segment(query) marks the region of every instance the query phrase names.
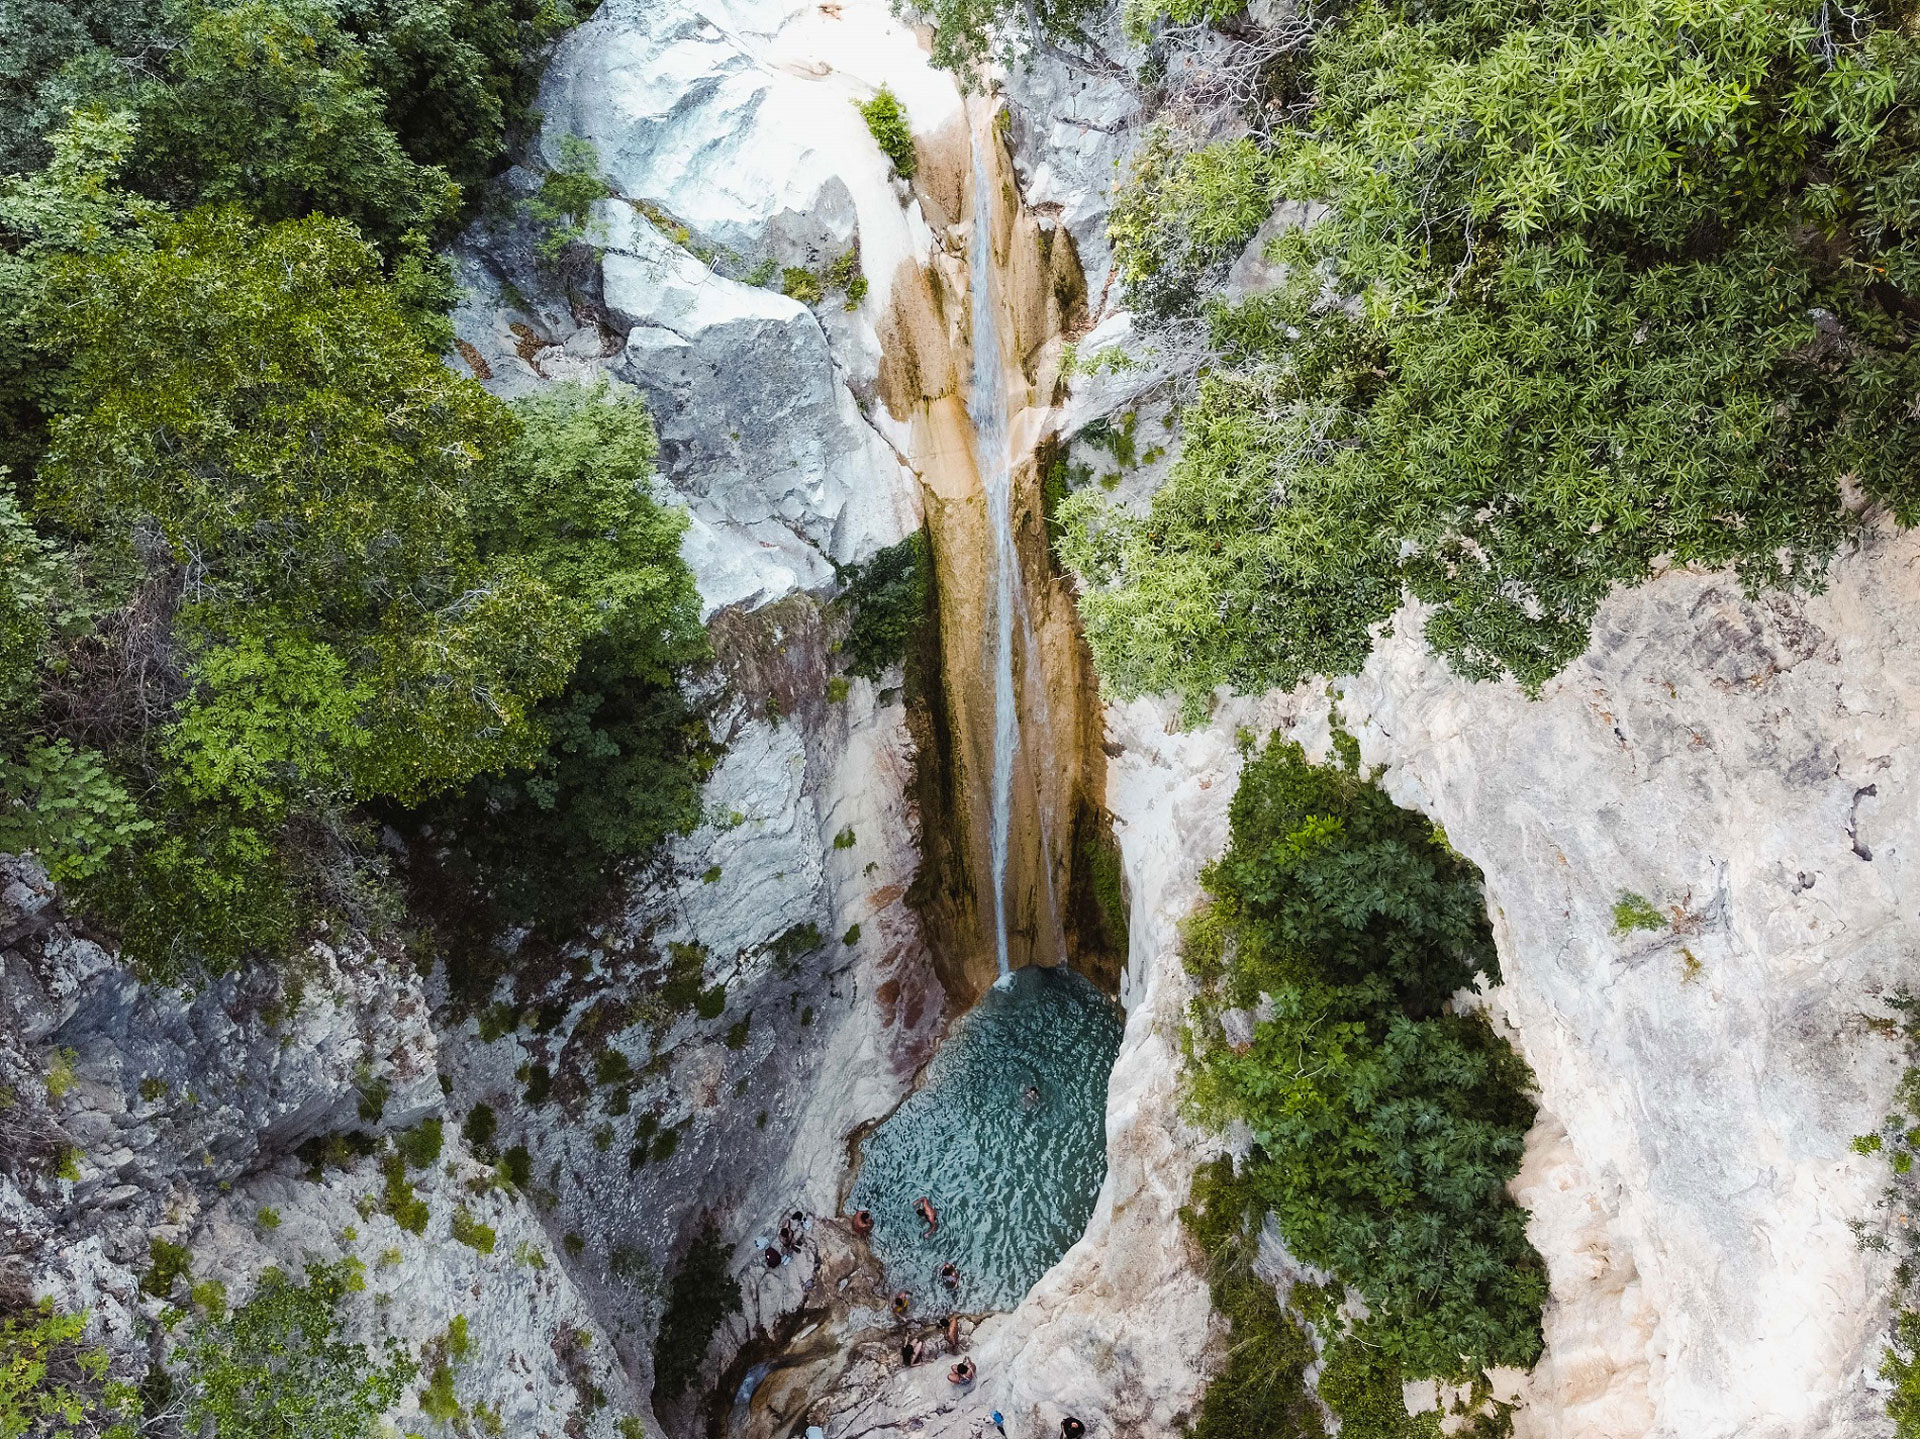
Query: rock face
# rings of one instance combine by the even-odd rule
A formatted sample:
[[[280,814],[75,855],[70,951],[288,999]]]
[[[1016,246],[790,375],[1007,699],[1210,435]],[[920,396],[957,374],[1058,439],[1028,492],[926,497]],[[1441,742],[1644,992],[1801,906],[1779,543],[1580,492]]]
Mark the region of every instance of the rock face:
[[[1913,858],[1920,835],[1911,798],[1920,769],[1920,657],[1913,649],[1920,539],[1873,533],[1835,565],[1827,595],[1747,599],[1726,576],[1675,572],[1609,602],[1587,653],[1531,703],[1510,687],[1461,684],[1421,649],[1405,616],[1340,702],[1369,760],[1388,762],[1387,788],[1431,814],[1484,870],[1506,981],[1496,1001],[1538,1077],[1543,1110],[1517,1190],[1553,1279],[1546,1352],[1518,1431],[1536,1436],[1884,1434],[1889,1426],[1868,1383],[1885,1327],[1888,1262],[1858,1249],[1848,1221],[1868,1218],[1883,1177],[1847,1140],[1876,1126],[1903,1060],[1874,1027],[1887,1013],[1875,996],[1916,978]],[[1668,923],[1657,931],[1618,932],[1612,906],[1629,892],[1653,901]]]
[[[49,887],[30,863],[0,859],[0,932],[16,937],[0,954],[0,1065],[10,1094],[6,1158],[18,1159],[22,1142],[69,1147],[76,1179],[16,1179],[0,1172],[0,1258],[25,1267],[35,1289],[69,1311],[89,1311],[91,1340],[106,1347],[120,1376],[138,1380],[156,1342],[168,1296],[149,1292],[150,1246],[158,1240],[190,1248],[191,1266],[170,1296],[180,1304],[191,1281],[220,1280],[232,1305],[245,1303],[269,1264],[298,1276],[306,1262],[355,1256],[368,1266],[369,1288],[342,1303],[340,1335],[378,1346],[390,1336],[417,1350],[464,1313],[475,1344],[456,1378],[459,1399],[518,1422],[510,1432],[559,1434],[577,1410],[589,1434],[612,1435],[616,1412],[594,1413],[586,1388],[627,1399],[600,1327],[568,1280],[530,1207],[506,1190],[475,1196],[466,1185],[486,1174],[453,1143],[440,1167],[415,1177],[428,1214],[425,1234],[408,1233],[374,1206],[382,1178],[368,1159],[313,1183],[291,1152],[304,1141],[349,1128],[380,1134],[440,1114],[437,1045],[420,979],[410,963],[351,941],[292,958],[280,972],[217,979],[194,994],[142,982],[61,918]],[[447,1239],[454,1214],[464,1208],[497,1235],[491,1256]],[[547,1353],[554,1340],[581,1359],[570,1367]]]

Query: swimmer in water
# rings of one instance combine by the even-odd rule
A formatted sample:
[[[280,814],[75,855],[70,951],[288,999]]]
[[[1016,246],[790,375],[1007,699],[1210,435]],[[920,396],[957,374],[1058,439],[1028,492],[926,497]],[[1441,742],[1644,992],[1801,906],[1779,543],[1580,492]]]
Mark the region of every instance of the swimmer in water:
[[[1023,1103],[1025,1108],[1032,1109],[1040,1103],[1041,1093],[1037,1086],[1029,1084],[1023,1092]]]
[[[896,1318],[905,1318],[911,1306],[911,1293],[903,1289],[896,1292],[892,1298],[892,1312]]]
[[[922,1238],[930,1237],[938,1230],[938,1220],[937,1211],[929,1198],[923,1195],[916,1199],[913,1207],[915,1212],[924,1222],[926,1226]]]
[[[869,1210],[861,1209],[854,1212],[850,1220],[853,1231],[858,1235],[864,1236],[872,1233],[874,1228],[874,1220]]]
[[[950,1260],[941,1265],[939,1272],[940,1281],[950,1290],[957,1290],[961,1277],[957,1265]]]

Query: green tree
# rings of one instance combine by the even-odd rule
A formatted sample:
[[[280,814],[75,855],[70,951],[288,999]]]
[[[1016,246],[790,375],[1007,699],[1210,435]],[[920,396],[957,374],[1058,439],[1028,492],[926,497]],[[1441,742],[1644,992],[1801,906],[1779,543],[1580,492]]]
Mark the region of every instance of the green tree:
[[[488,896],[489,927],[534,922],[553,935],[579,920],[627,862],[698,821],[698,756],[704,729],[680,697],[676,680],[709,654],[691,574],[678,553],[686,512],[662,504],[653,491],[656,436],[640,399],[602,383],[596,386],[556,385],[514,404],[521,432],[478,519],[483,552],[526,557],[553,586],[596,619],[568,685],[534,712],[549,742],[529,769],[493,768],[463,792],[424,811],[437,831],[449,833],[448,859],[474,892]]]
[[[266,220],[298,219],[316,211],[352,222],[368,238],[393,248],[407,235],[430,236],[454,216],[461,192],[444,170],[411,160],[387,121],[387,97],[371,82],[366,52],[338,25],[333,9],[314,0],[242,0],[234,4],[195,6],[191,25],[168,67],[169,84],[153,88],[141,109],[141,142],[134,173],[174,205],[240,202]]]
[[[1840,500],[1844,478],[1908,523],[1920,512],[1920,432],[1909,403],[1920,382],[1920,259],[1911,234],[1920,44],[1894,16],[1869,9],[1837,29],[1819,4],[1723,9],[1605,0],[1541,11],[1490,0],[1440,9],[1372,0],[1338,12],[1314,40],[1312,108],[1301,125],[1281,127],[1208,212],[1230,218],[1282,197],[1327,201],[1328,217],[1277,242],[1288,276],[1280,292],[1212,312],[1219,358],[1187,419],[1191,443],[1149,517],[1135,519],[1077,500],[1070,551],[1088,584],[1089,641],[1116,694],[1175,687],[1197,708],[1217,683],[1252,690],[1355,667],[1405,591],[1431,604],[1425,637],[1463,674],[1542,684],[1585,646],[1594,612],[1615,584],[1643,581],[1663,562],[1734,568],[1749,586],[1815,586],[1850,522]],[[1144,191],[1122,206],[1121,262],[1151,307],[1159,288],[1181,289],[1179,254],[1156,238],[1178,221],[1184,190],[1175,184],[1163,209]]]
[[[388,121],[406,152],[422,165],[442,168],[471,196],[502,162],[509,134],[526,123],[545,46],[592,8],[568,0],[346,0],[336,10],[342,28],[352,33],[366,53],[366,79],[384,95]]]
[[[68,711],[104,745],[120,744],[145,779],[161,822],[130,864],[88,883],[137,957],[163,965],[197,954],[221,963],[287,943],[313,905],[318,869],[297,883],[285,872],[303,853],[326,867],[324,832],[340,833],[339,807],[384,796],[411,803],[489,770],[532,764],[549,739],[536,707],[563,688],[587,637],[605,628],[604,591],[569,590],[553,554],[515,552],[492,534],[518,483],[502,465],[519,432],[511,412],[439,363],[368,245],[341,222],[316,218],[263,228],[224,210],[154,224],[149,248],[59,259],[51,268],[62,301],[44,317],[48,341],[70,356],[63,402],[38,479],[36,507],[90,547],[124,553],[130,592],[118,612],[147,616],[142,644],[113,647]]]
[[[1309,763],[1297,745],[1277,739],[1247,765],[1230,809],[1231,847],[1204,875],[1211,902],[1190,927],[1186,960],[1203,988],[1189,1019],[1193,1097],[1202,1116],[1246,1122],[1257,1145],[1245,1171],[1251,1190],[1275,1213],[1290,1251],[1359,1290],[1370,1308],[1369,1339],[1411,1376],[1469,1374],[1492,1364],[1532,1365],[1540,1350],[1539,1314],[1546,1295],[1544,1272],[1525,1235],[1525,1214],[1505,1194],[1534,1114],[1527,1067],[1478,1013],[1454,1013],[1444,1000],[1479,973],[1499,977],[1476,872],[1418,814],[1397,808],[1360,772]],[[1230,1043],[1221,1016],[1229,1009],[1255,1010],[1250,1036]]]
[[[186,1432],[196,1433],[207,1427],[221,1439],[362,1439],[416,1376],[418,1366],[390,1339],[382,1362],[376,1365],[365,1346],[336,1338],[339,1305],[346,1294],[365,1288],[357,1261],[343,1260],[333,1264],[309,1263],[304,1284],[275,1268],[265,1271],[253,1299],[231,1312],[197,1319],[169,1357],[184,1401]]]

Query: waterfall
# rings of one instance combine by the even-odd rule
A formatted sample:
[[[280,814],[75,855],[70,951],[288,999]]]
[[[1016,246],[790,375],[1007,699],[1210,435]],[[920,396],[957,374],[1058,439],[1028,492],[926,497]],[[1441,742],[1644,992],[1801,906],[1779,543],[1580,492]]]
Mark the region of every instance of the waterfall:
[[[1010,839],[1014,764],[1020,743],[1019,716],[1013,676],[1013,636],[1018,569],[1011,519],[1012,461],[1008,432],[1008,394],[993,291],[991,168],[977,132],[972,137],[974,215],[970,259],[970,293],[972,372],[968,409],[974,431],[976,458],[985,492],[993,542],[993,605],[989,640],[994,681],[994,716],[990,846],[997,962],[1002,978],[1010,973],[1006,885]]]

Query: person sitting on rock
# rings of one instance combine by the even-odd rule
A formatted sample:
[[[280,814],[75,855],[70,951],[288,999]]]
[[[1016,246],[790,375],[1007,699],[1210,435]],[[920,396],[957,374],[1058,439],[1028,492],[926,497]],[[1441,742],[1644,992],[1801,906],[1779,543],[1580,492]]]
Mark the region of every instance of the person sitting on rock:
[[[950,1350],[957,1353],[961,1343],[961,1319],[959,1313],[951,1314],[947,1323],[945,1333],[946,1341]]]
[[[870,1235],[874,1228],[874,1220],[870,1211],[863,1208],[854,1212],[850,1217],[851,1227],[856,1235],[865,1236]]]
[[[939,1280],[950,1290],[955,1290],[959,1287],[961,1276],[957,1266],[953,1261],[947,1261],[940,1266],[939,1273]]]
[[[780,1267],[783,1262],[783,1255],[778,1245],[770,1242],[763,1251],[763,1261],[766,1268],[770,1270]]]
[[[948,1374],[949,1381],[957,1385],[971,1384],[978,1373],[974,1362],[969,1358],[963,1358],[951,1367]]]
[[[892,1312],[896,1318],[904,1318],[909,1312],[912,1300],[910,1292],[903,1289],[894,1294],[892,1298]]]
[[[924,1221],[926,1227],[922,1238],[930,1237],[938,1230],[938,1213],[929,1197],[923,1195],[916,1199],[913,1207],[917,1215]]]

